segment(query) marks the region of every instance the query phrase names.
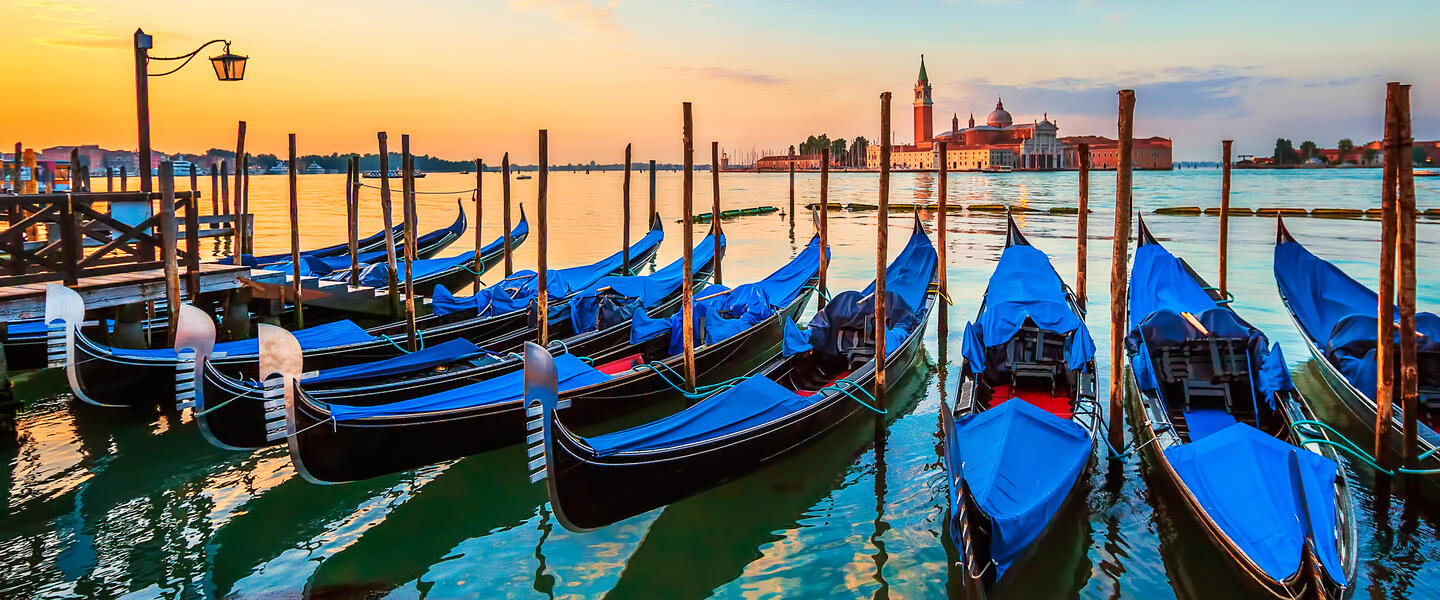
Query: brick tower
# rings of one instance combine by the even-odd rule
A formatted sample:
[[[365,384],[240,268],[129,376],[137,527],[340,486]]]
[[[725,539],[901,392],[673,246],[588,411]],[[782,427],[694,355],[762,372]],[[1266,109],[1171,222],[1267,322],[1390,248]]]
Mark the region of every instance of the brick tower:
[[[931,88],[925,68],[923,55],[922,54],[919,75],[914,88],[915,95],[914,102],[914,142],[917,147],[929,148],[933,140],[933,103],[931,93]]]

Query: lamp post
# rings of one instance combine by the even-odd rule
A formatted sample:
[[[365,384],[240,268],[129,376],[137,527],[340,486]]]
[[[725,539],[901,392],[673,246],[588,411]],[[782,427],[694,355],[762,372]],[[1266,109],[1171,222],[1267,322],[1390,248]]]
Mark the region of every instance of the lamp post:
[[[172,57],[149,57],[148,52],[153,46],[153,38],[138,28],[134,35],[139,153],[142,192],[152,192],[150,128],[148,90],[148,78],[165,76],[176,72],[185,67],[203,49],[217,43],[224,44],[224,53],[210,58],[218,79],[222,81],[238,81],[242,79],[248,57],[230,53],[230,41],[220,39],[210,40],[188,54]],[[152,60],[161,61],[183,61],[178,67],[161,73],[149,73],[147,63]]]

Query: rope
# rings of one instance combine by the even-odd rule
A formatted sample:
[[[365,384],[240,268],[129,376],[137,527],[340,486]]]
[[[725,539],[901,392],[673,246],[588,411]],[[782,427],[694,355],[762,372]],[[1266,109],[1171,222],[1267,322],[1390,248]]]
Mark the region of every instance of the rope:
[[[318,422],[304,428],[291,434],[288,434],[287,437],[294,437],[299,435],[311,429],[330,422],[334,422],[334,417],[330,417]]]
[[[1403,467],[1398,467],[1393,470],[1382,468],[1377,462],[1374,457],[1360,448],[1357,444],[1328,424],[1317,420],[1302,420],[1291,423],[1291,429],[1301,440],[1302,445],[1310,444],[1327,445],[1335,448],[1365,463],[1379,472],[1389,476],[1397,474],[1404,474],[1428,476],[1440,474],[1440,468],[1434,469],[1411,469]],[[1324,438],[1314,438],[1302,427],[1313,427],[1338,437],[1339,442]],[[1423,460],[1433,455],[1439,448],[1435,448],[1421,455],[1417,460]]]
[[[883,409],[878,409],[863,400],[851,392],[838,385],[844,383],[859,391],[867,397],[873,402],[879,403],[872,394],[861,385],[851,380],[842,378],[835,381],[832,385],[820,388],[817,392],[834,391],[843,394],[854,400],[863,406],[878,414],[887,414],[887,411]]]
[[[829,295],[823,290],[815,286],[806,285],[799,289],[803,291],[808,289],[814,291],[823,299],[828,303],[831,299]]]
[[[475,187],[469,189],[450,191],[413,191],[411,192],[417,194],[440,195],[452,195],[457,194],[472,193],[476,191]],[[379,187],[363,183],[359,184],[363,187],[367,187],[373,189],[380,189]],[[395,179],[399,179],[398,175]]]
[[[697,386],[695,392],[689,392],[668,377],[665,372],[673,374],[677,380],[681,378],[680,374],[675,372],[673,368],[663,363],[640,363],[631,368],[632,372],[647,369],[655,373],[668,385],[677,392],[689,399],[705,398],[713,394],[733,387],[748,378],[743,376],[712,384],[701,386]]]
[[[1222,305],[1227,305],[1233,303],[1235,299],[1234,293],[1227,290],[1225,293],[1226,298],[1223,300],[1217,300],[1215,304]],[[1219,291],[1219,287],[1209,286],[1201,288],[1206,291]]]
[[[390,343],[394,347],[403,353],[408,354],[412,352],[397,344],[391,337],[386,334],[380,334],[379,337]],[[416,334],[418,349],[422,351],[425,347],[423,337],[423,330],[416,329]]]
[[[241,393],[234,395],[228,399],[202,411],[195,412],[191,417],[197,417],[204,416],[223,407],[228,404],[244,396],[246,392],[241,392]]]

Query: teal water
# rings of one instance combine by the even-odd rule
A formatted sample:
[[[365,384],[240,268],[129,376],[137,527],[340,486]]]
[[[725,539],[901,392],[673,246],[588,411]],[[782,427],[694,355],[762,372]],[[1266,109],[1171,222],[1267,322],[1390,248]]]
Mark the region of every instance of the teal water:
[[[599,531],[573,535],[548,515],[543,488],[527,484],[523,450],[512,448],[355,484],[316,487],[295,476],[283,447],[241,454],[211,448],[184,414],[107,412],[73,404],[58,372],[22,374],[16,388],[31,404],[19,414],[22,443],[0,466],[0,598],[294,598],[618,598],[941,597],[954,588],[941,539],[946,491],[937,452],[939,398],[953,395],[959,358],[958,332],[975,311],[1003,241],[1003,218],[960,209],[948,216],[949,324],[948,349],[932,318],[923,364],[907,377],[881,436],[868,424],[847,427],[780,463],[727,485]],[[1086,501],[1067,510],[1011,597],[1152,598],[1235,597],[1233,578],[1176,503],[1152,491],[1138,461],[1094,470]],[[1407,505],[1399,494],[1379,502],[1367,486],[1357,485],[1361,554],[1357,598],[1440,597],[1440,507]],[[1232,221],[1230,279],[1239,312],[1283,347],[1303,391],[1321,413],[1354,431],[1310,365],[1304,344],[1278,300],[1271,271],[1274,219],[1239,216]],[[551,175],[551,266],[593,261],[619,248],[619,173]],[[1378,205],[1379,170],[1237,171],[1232,202],[1237,206],[1370,207]],[[799,250],[814,231],[808,219],[774,214],[729,221],[725,279],[733,284],[763,277]],[[1075,173],[952,176],[948,198],[957,205],[1000,202],[1042,209],[1076,204]],[[1376,281],[1378,224],[1373,220],[1288,219],[1306,245],[1369,285]],[[1097,339],[1107,339],[1114,173],[1092,176],[1089,324]],[[864,287],[874,275],[875,212],[833,212],[831,290]],[[1173,205],[1218,206],[1219,171],[1137,172],[1134,203],[1142,211]],[[320,246],[344,240],[342,177],[301,176],[303,246]],[[1166,245],[1208,278],[1215,279],[1217,222],[1213,217],[1149,216],[1146,221]],[[252,178],[259,251],[285,251],[289,233],[284,176]],[[1075,280],[1075,216],[1026,214],[1021,226],[1067,280]],[[723,178],[723,208],[786,204],[786,175],[734,174]],[[1440,223],[1423,219],[1418,227],[1420,309],[1439,309]],[[679,173],[661,173],[657,192],[668,235],[659,262],[679,256]],[[831,181],[831,201],[873,203],[878,192],[875,174],[836,174]],[[933,201],[938,193],[933,174],[899,174],[893,180],[893,202]],[[453,219],[456,194],[434,194],[420,197],[422,228],[440,227]],[[482,232],[487,241],[500,233],[498,175],[486,174]],[[422,192],[472,188],[474,175],[434,174],[418,182]],[[381,228],[376,193],[365,190],[361,234]],[[1420,208],[1440,207],[1440,185],[1417,179]],[[535,180],[514,182],[514,196],[534,218]],[[816,175],[800,174],[796,186],[801,205],[819,196]],[[710,210],[709,173],[696,176],[696,213]],[[909,233],[911,214],[896,214],[889,221],[892,242]],[[646,179],[637,175],[632,201],[637,215],[645,212]],[[535,264],[533,239],[516,253],[517,269]],[[1366,468],[1347,466],[1363,483],[1373,479]],[[934,236],[935,216],[926,212],[922,223]],[[463,252],[473,233],[444,254]]]

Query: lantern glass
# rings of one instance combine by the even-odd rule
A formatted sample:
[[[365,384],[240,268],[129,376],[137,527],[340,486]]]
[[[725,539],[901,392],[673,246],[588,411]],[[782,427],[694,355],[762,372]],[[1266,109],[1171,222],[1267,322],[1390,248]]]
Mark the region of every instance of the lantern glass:
[[[243,78],[245,67],[248,57],[234,54],[228,52],[211,58],[212,63],[217,77],[220,81],[239,81]]]

